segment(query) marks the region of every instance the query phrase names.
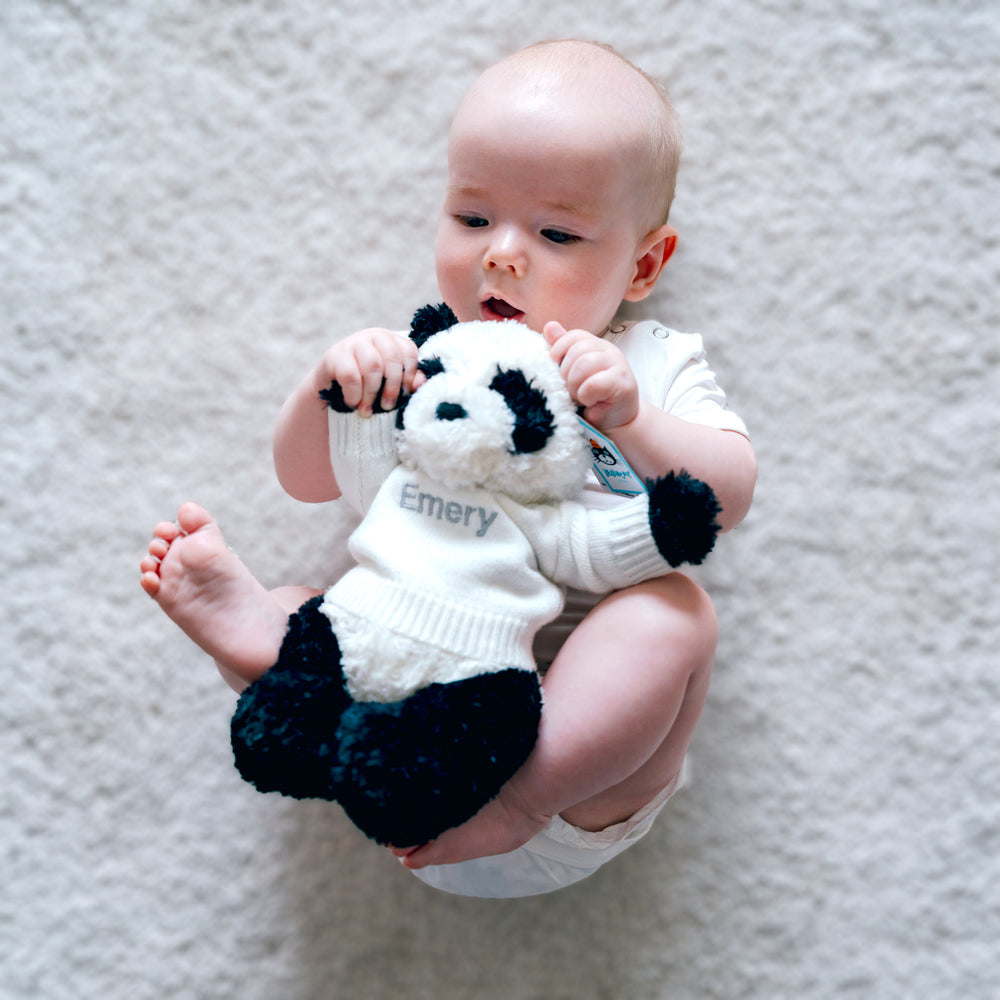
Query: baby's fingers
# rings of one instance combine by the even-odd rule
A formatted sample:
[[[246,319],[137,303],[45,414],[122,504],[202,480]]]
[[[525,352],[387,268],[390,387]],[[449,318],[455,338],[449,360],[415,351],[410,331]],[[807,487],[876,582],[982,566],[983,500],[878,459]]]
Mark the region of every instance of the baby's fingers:
[[[550,353],[554,361],[561,365],[564,355],[575,339],[558,321],[550,321],[544,325],[542,332],[544,338],[550,346]]]
[[[418,357],[416,345],[407,338],[388,330],[375,330],[369,344],[378,358],[372,365],[372,371],[377,373],[377,379],[373,376],[370,383],[366,381],[362,412],[371,412],[375,409],[387,411],[395,408],[402,393],[413,392],[416,386],[415,380],[419,374],[417,367]]]
[[[543,335],[550,345],[550,354],[554,361],[559,365],[564,377],[568,377],[570,370],[579,358],[588,355],[605,355],[610,347],[606,342],[582,329],[567,330],[556,321],[545,324]]]
[[[371,328],[352,335],[330,350],[326,367],[328,381],[336,381],[340,386],[346,404],[366,416],[378,409],[390,410],[395,406],[402,391],[410,391],[416,370],[416,348],[411,341],[385,329]]]
[[[417,367],[418,356],[416,346],[410,341],[395,337],[398,342],[385,356],[383,378],[380,401],[381,409],[390,410],[396,406],[402,393],[412,393],[426,379]]]
[[[358,412],[363,415],[369,415],[373,412],[376,399],[383,388],[383,384],[386,378],[386,363],[376,345],[368,341],[362,341],[354,345],[354,358],[356,374],[356,400],[349,399],[345,386],[345,400],[355,406]]]
[[[550,345],[554,345],[557,340],[567,332],[565,327],[557,321],[549,321],[543,326],[542,335]]]

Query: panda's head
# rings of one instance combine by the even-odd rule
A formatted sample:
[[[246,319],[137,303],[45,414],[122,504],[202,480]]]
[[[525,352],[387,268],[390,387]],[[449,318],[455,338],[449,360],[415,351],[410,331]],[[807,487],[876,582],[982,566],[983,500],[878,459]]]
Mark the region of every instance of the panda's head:
[[[514,320],[455,324],[440,332],[419,338],[419,368],[428,378],[397,413],[398,450],[403,464],[419,469],[449,487],[485,487],[526,503],[565,499],[578,492],[591,457],[566,386],[542,336]]]

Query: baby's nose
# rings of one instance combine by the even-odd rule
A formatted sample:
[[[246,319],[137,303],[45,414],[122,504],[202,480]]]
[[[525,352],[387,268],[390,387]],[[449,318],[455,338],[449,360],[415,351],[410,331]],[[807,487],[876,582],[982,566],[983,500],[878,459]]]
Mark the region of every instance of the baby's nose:
[[[484,265],[487,270],[494,268],[507,268],[516,273],[523,271],[526,263],[525,255],[520,241],[517,234],[510,230],[503,230],[496,233],[487,251],[484,261]]]
[[[444,402],[439,404],[436,410],[436,418],[440,420],[445,420],[449,421],[467,418],[468,414],[464,407],[457,403],[448,402]]]

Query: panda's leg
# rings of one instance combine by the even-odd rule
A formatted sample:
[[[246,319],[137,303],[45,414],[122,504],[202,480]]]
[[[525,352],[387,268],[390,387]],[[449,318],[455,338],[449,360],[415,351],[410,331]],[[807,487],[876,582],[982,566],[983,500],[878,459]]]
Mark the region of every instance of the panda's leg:
[[[432,684],[398,703],[354,703],[343,714],[338,740],[341,770],[338,800],[356,825],[379,843],[403,846],[424,843],[449,828],[462,823],[488,802],[527,758],[535,744],[541,713],[541,691],[537,673],[528,670],[509,669],[447,684]]]
[[[337,798],[335,765],[337,748],[335,738],[342,714],[351,702],[345,688],[338,642],[327,617],[318,610],[324,595],[316,595],[288,618],[288,629],[275,664],[242,693],[231,723],[231,737],[236,765],[242,776],[261,792],[276,791],[298,798]]]

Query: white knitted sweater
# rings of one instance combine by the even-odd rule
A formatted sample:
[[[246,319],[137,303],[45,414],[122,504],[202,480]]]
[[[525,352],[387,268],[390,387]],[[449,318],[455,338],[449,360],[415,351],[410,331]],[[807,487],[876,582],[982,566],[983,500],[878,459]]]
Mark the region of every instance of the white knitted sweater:
[[[511,667],[534,671],[531,644],[538,627],[557,616],[563,606],[562,584],[602,593],[669,572],[649,532],[647,496],[636,497],[607,510],[592,510],[575,501],[526,505],[487,489],[445,487],[420,471],[398,465],[391,413],[368,418],[330,412],[331,461],[344,497],[366,516],[347,543],[357,565],[327,591],[321,610],[329,617],[339,643],[349,691],[356,700],[395,701],[432,682],[444,683]]]

